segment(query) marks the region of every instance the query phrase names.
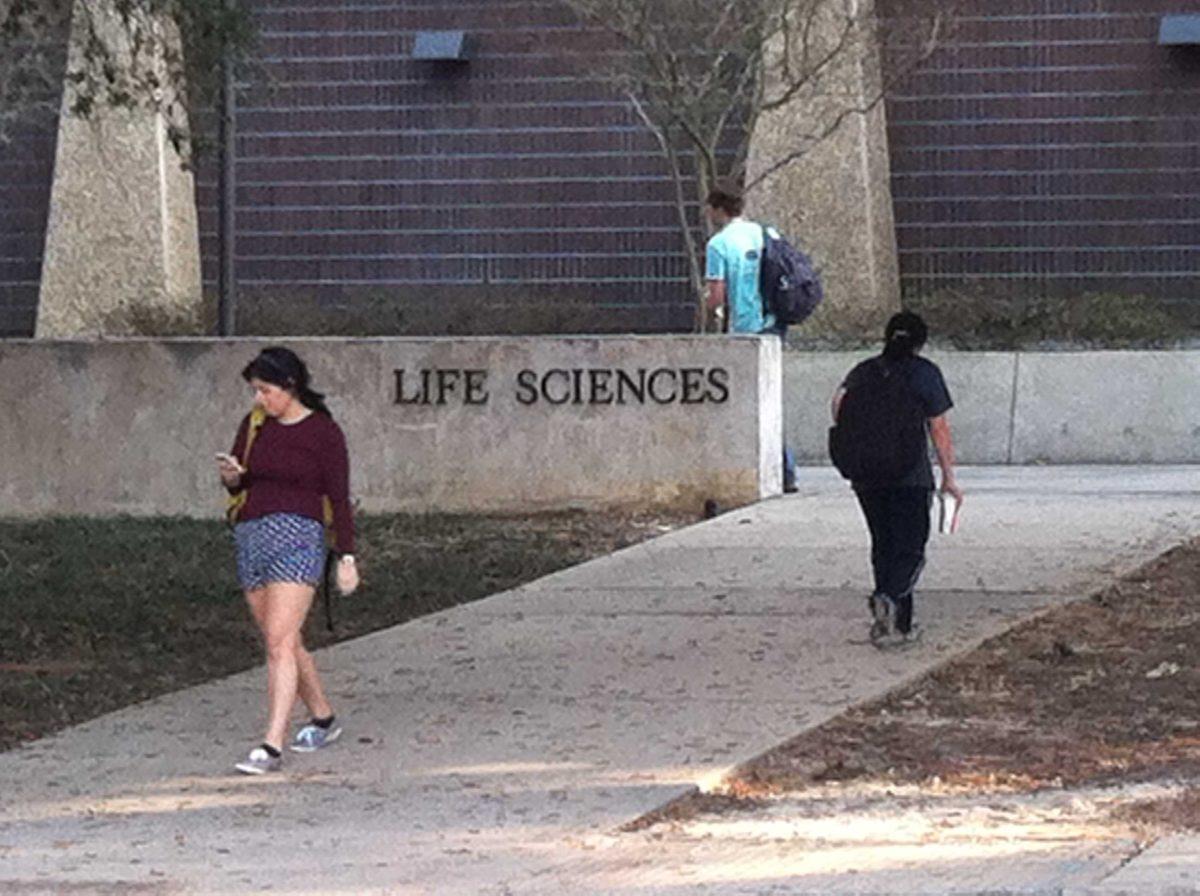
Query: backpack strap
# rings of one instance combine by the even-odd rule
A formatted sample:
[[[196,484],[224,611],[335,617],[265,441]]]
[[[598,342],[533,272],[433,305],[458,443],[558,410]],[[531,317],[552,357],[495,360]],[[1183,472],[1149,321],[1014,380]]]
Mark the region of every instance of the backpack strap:
[[[265,410],[256,405],[250,413],[246,441],[243,451],[243,456],[239,460],[243,468],[247,467],[251,448],[267,417]],[[228,497],[226,503],[226,518],[230,525],[235,524],[248,497],[247,489],[243,488],[236,493]]]
[[[762,237],[762,248],[759,254],[759,264],[760,266],[758,280],[760,298],[764,320],[770,314],[766,294],[766,290],[762,289],[763,266],[764,265],[769,236],[766,224],[759,223]]]
[[[338,556],[332,549],[327,549],[322,583],[323,599],[326,621],[326,627],[329,632],[334,632],[334,622],[332,609],[331,586],[332,571],[334,566],[338,561]]]
[[[241,460],[243,467],[247,465],[251,448],[266,419],[266,411],[257,405],[251,410],[246,443]]]

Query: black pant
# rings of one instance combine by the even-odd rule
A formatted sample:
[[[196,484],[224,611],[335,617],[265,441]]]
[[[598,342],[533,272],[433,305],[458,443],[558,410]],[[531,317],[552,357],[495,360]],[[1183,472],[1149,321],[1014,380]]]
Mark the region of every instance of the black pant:
[[[925,549],[930,531],[930,508],[933,490],[919,487],[855,490],[871,535],[871,556],[875,593],[886,595],[896,603],[896,628],[905,633],[911,629],[913,612],[913,591],[925,563]]]

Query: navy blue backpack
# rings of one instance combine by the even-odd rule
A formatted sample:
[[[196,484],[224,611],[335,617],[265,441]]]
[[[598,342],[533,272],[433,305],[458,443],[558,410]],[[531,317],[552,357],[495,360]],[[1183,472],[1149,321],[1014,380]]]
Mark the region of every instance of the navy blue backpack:
[[[761,258],[759,284],[766,311],[774,315],[778,324],[791,326],[800,323],[811,315],[823,298],[823,289],[819,278],[808,257],[788,242],[777,230],[763,226],[763,250]]]

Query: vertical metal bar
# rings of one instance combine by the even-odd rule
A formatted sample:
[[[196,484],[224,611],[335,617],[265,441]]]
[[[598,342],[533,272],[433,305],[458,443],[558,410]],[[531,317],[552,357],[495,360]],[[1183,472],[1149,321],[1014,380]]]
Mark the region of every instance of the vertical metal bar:
[[[235,76],[231,53],[227,48],[222,58],[222,75],[220,143],[221,163],[219,213],[219,255],[220,265],[219,288],[219,314],[218,331],[220,336],[234,336],[236,327],[237,287],[235,274],[236,228],[236,93]]]

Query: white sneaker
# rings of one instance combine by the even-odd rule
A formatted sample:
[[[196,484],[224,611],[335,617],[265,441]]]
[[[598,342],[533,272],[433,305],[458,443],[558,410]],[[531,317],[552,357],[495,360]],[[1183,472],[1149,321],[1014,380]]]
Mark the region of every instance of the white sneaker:
[[[281,757],[273,757],[260,745],[252,749],[246,759],[236,764],[235,768],[244,774],[259,775],[281,771],[282,765]]]

